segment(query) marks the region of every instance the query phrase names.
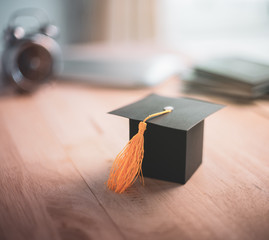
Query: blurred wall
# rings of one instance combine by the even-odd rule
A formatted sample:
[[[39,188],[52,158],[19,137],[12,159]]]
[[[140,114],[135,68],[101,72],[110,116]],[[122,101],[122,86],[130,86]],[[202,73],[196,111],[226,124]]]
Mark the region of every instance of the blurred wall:
[[[157,21],[158,31],[157,35],[158,39],[175,44],[180,41],[201,40],[206,39],[234,37],[249,37],[264,33],[267,29],[269,30],[269,0],[179,0],[157,0],[158,10],[157,9],[158,16]]]
[[[11,13],[18,9],[28,7],[35,7],[44,9],[48,14],[53,23],[55,23],[60,29],[60,34],[59,41],[64,44],[69,43],[77,43],[93,41],[106,41],[110,42],[121,41],[133,41],[135,40],[142,41],[155,38],[155,0],[37,0],[0,0],[0,32],[2,33],[8,22],[9,17]],[[3,45],[1,44],[1,49]]]
[[[122,42],[125,41],[146,41],[154,39],[156,26],[156,0],[91,0],[91,3],[87,17],[88,26],[84,29],[88,32],[88,37],[90,41]]]
[[[227,55],[245,56],[249,58],[256,59],[263,61],[269,62],[269,47],[268,43],[269,39],[269,0],[156,0],[157,4],[157,35],[156,39],[162,44],[168,45],[173,48],[183,51],[198,61],[211,57]]]

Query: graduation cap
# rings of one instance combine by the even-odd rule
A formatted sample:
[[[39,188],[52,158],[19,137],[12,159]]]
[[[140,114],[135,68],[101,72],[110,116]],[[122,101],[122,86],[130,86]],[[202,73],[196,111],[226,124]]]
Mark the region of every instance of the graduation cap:
[[[188,98],[170,98],[152,94],[141,100],[111,112],[109,113],[124,117],[129,118],[130,134],[130,140],[123,150],[117,156],[112,166],[107,184],[110,189],[116,192],[123,193],[139,176],[143,184],[143,176],[185,184],[202,162],[203,139],[204,119],[211,114],[222,108],[222,105],[207,102]]]

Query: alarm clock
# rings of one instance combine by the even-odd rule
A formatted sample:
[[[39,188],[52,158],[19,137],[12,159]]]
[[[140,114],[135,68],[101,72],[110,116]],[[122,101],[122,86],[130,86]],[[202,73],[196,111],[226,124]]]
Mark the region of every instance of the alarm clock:
[[[61,52],[60,47],[56,40],[55,40],[58,35],[58,29],[55,25],[51,24],[45,12],[40,9],[26,8],[28,9],[21,9],[17,11],[12,15],[4,32],[4,50],[2,56],[2,72],[4,80],[5,81],[12,84],[17,90],[24,92],[31,92],[37,88],[41,84],[48,81],[59,70],[61,63]],[[27,33],[27,31],[21,26],[15,23],[17,20],[26,16],[35,19],[38,26],[32,31]]]

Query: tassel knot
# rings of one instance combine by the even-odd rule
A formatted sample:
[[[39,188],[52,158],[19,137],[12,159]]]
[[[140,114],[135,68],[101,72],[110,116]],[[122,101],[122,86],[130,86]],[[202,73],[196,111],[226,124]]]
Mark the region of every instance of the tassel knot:
[[[138,132],[142,134],[144,134],[145,130],[146,130],[147,124],[144,122],[140,122],[138,127],[139,131]]]

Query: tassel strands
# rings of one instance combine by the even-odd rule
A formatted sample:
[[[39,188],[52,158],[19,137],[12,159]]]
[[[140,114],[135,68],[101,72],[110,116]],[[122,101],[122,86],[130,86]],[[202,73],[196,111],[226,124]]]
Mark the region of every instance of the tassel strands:
[[[139,128],[138,132],[127,144],[124,148],[117,156],[114,162],[110,171],[110,175],[108,180],[107,185],[109,189],[114,191],[117,193],[122,193],[130,186],[135,182],[139,176],[143,185],[144,181],[142,171],[142,163],[144,156],[144,133],[148,124],[145,122],[151,118],[159,116],[168,113],[172,111],[172,109],[168,109],[151,115],[150,115],[143,120],[143,121],[139,123]]]

